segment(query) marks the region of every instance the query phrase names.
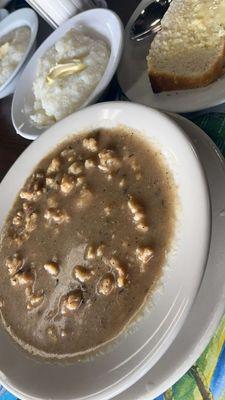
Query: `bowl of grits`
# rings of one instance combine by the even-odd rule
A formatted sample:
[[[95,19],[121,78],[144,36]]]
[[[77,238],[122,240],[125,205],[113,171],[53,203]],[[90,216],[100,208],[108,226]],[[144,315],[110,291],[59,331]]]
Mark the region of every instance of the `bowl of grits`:
[[[77,15],[66,22],[48,37],[35,53],[24,71],[14,96],[12,106],[12,120],[17,133],[31,140],[35,139],[46,129],[61,119],[82,108],[97,101],[108,86],[117,68],[121,55],[123,44],[123,28],[119,17],[112,11],[100,9],[93,9]]]

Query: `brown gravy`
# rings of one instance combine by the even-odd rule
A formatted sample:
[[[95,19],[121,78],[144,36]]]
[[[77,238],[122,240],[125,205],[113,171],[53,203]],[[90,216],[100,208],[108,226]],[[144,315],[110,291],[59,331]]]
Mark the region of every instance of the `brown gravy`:
[[[147,142],[131,132],[119,128],[111,131],[100,130],[83,135],[76,135],[63,144],[41,161],[21,191],[8,217],[1,240],[0,261],[1,268],[0,285],[1,311],[2,320],[9,333],[24,347],[29,345],[29,351],[49,357],[80,354],[94,349],[118,335],[140,308],[158,280],[173,236],[175,215],[175,190],[173,180],[160,154]]]

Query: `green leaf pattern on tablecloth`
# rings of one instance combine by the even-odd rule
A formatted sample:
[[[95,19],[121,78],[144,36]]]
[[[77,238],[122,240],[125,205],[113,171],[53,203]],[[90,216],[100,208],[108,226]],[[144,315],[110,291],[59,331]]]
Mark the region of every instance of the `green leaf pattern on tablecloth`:
[[[224,316],[215,335],[213,337],[203,353],[194,366],[171,388],[163,396],[159,396],[158,400],[225,400],[225,316]]]
[[[217,146],[223,155],[225,156],[225,114],[221,113],[208,113],[210,114],[206,114],[198,116],[194,116],[190,118],[193,122],[194,122],[203,130],[208,134]]]

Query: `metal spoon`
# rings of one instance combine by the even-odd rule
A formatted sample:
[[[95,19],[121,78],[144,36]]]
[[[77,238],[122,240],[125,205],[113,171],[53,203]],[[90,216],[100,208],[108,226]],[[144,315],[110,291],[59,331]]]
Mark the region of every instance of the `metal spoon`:
[[[161,20],[165,13],[169,7],[172,0],[156,0],[151,3],[144,9],[141,12],[131,27],[130,32],[130,39],[133,40],[140,41],[151,35],[153,35],[158,32],[161,28]]]

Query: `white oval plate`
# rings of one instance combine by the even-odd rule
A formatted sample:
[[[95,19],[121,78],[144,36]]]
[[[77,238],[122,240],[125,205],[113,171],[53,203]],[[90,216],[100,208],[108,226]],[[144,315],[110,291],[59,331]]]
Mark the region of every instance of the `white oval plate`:
[[[32,112],[34,97],[32,89],[33,84],[36,74],[38,62],[47,50],[51,47],[73,27],[84,32],[91,31],[91,34],[104,39],[108,44],[110,48],[110,56],[108,64],[104,74],[102,78],[95,89],[81,107],[82,108],[97,101],[109,84],[118,66],[121,57],[123,45],[123,26],[118,16],[112,11],[104,9],[93,9],[79,14],[68,20],[52,33],[42,44],[35,53],[22,74],[21,78],[14,95],[12,105],[12,120],[17,133],[26,138],[32,140],[36,139],[47,128],[38,128],[33,125],[29,117],[29,113],[25,113],[24,109],[28,109]]]
[[[7,174],[0,187],[0,227],[2,226],[17,193],[37,163],[56,145],[72,134],[102,127],[115,127],[122,124],[140,132],[148,140],[154,143],[155,147],[160,150],[172,172],[177,186],[180,207],[174,243],[168,257],[162,280],[163,290],[157,290],[152,297],[153,305],[136,324],[131,334],[123,334],[108,350],[87,362],[68,365],[50,365],[36,361],[26,356],[20,349],[13,345],[10,337],[0,329],[0,377],[5,386],[20,398],[45,399],[87,399],[103,400],[111,398],[123,391],[140,379],[160,358],[170,345],[181,328],[190,309],[198,290],[207,259],[210,234],[210,209],[207,186],[201,165],[193,147],[182,130],[168,117],[156,111],[139,105],[123,102],[99,103],[98,104],[73,114],[53,126],[28,147]]]
[[[31,9],[27,8],[23,8],[14,12],[10,14],[6,17],[0,22],[0,38],[8,33],[13,30],[20,27],[25,26],[29,27],[31,32],[30,40],[27,48],[22,58],[20,63],[18,64],[16,68],[3,85],[0,86],[0,99],[14,92],[17,83],[29,57],[31,55],[35,45],[35,41],[38,29],[38,19],[36,13]]]
[[[212,212],[212,231],[209,256],[205,273],[197,296],[189,314],[183,326],[178,335],[170,347],[164,355],[152,369],[138,382],[122,394],[121,394],[113,400],[152,400],[171,387],[175,383],[188,371],[203,352],[215,332],[218,325],[225,311],[225,249],[224,245],[225,229],[225,216],[224,212],[225,208],[225,164],[223,156],[219,153],[218,149],[209,137],[197,126],[191,122],[179,116],[172,117],[186,133],[192,141],[198,153],[206,174],[209,188]]]
[[[184,113],[197,111],[212,107],[221,104],[225,102],[225,75],[213,83],[206,87],[189,90],[167,92],[156,94],[153,93],[149,80],[147,72],[147,68],[146,57],[148,53],[150,45],[150,39],[147,38],[140,42],[133,41],[129,39],[129,31],[134,21],[146,5],[151,3],[154,0],[143,0],[138,6],[131,17],[125,29],[125,41],[124,50],[120,65],[118,72],[118,80],[122,90],[129,100],[149,106],[163,111],[167,111],[179,113]]]

